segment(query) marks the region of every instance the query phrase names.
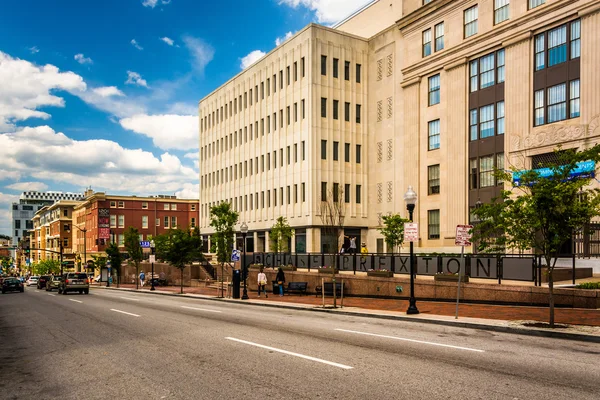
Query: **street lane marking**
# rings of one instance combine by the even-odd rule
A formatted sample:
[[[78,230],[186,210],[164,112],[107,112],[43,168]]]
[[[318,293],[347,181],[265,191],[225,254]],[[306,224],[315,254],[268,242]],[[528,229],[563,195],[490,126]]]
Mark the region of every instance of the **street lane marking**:
[[[135,301],[140,301],[140,299],[133,298],[127,297],[122,297],[122,296],[119,298],[123,299]]]
[[[181,308],[193,310],[208,312],[218,313],[222,313],[222,311],[216,310],[207,309],[184,306],[181,306]]]
[[[353,367],[321,359],[305,355],[284,350],[268,346],[263,345],[256,343],[235,338],[231,337],[226,337],[225,339],[241,343],[250,345],[269,350],[289,355],[309,360],[329,365],[337,367],[344,369],[353,369]]]
[[[115,309],[109,309],[112,311],[128,315],[138,317],[140,317],[140,315],[135,314],[119,310]]]
[[[71,301],[79,303],[84,303],[82,301],[74,299],[68,299]]]
[[[437,343],[405,338],[396,337],[394,336],[382,335],[364,332],[342,329],[334,329],[337,331],[345,332],[378,337],[391,339],[411,342],[415,343],[426,344],[430,345],[450,348],[469,351],[478,352],[486,352],[483,350],[476,349],[464,347]]]
[[[56,294],[53,294],[49,293],[46,295],[52,296],[56,296]]]

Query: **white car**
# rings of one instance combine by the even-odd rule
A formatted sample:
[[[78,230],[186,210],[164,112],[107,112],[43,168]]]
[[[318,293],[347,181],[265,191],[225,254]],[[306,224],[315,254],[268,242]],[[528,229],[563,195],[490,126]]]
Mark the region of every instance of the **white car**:
[[[31,276],[27,281],[27,286],[37,286],[37,285],[39,278],[38,276]]]

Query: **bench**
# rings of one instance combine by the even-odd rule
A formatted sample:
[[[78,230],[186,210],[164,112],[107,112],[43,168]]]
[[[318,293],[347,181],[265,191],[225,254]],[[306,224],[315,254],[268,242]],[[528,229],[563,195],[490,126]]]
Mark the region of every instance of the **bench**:
[[[307,290],[308,282],[289,282],[286,288],[285,283],[284,284],[284,294],[286,293],[295,292],[299,292],[305,294]],[[272,281],[272,286],[273,294],[279,294],[280,292],[279,286],[276,281]]]
[[[333,282],[328,282],[324,283],[324,295],[327,296],[333,296]],[[336,297],[340,297],[342,292],[342,283],[336,283]],[[323,295],[323,287],[319,286],[315,286],[316,296]]]

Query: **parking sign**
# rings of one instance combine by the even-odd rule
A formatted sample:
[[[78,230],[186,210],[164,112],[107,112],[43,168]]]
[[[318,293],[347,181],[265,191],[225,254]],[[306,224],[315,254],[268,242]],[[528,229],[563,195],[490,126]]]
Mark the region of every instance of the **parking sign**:
[[[232,250],[231,259],[232,262],[239,262],[240,260],[240,250],[234,250],[236,249]]]

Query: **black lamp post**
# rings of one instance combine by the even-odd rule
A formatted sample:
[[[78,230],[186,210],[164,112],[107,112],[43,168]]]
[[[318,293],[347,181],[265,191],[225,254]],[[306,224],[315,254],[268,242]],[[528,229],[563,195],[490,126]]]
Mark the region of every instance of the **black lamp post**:
[[[246,263],[246,238],[248,230],[247,223],[243,222],[240,228],[243,238],[243,248],[242,263],[242,267],[244,282],[243,294],[241,300],[247,300],[249,299],[247,291],[247,277],[248,271]]]
[[[63,274],[63,247],[62,240],[63,239],[59,238],[60,262],[61,274],[61,278]]]
[[[155,244],[154,240],[151,240],[150,245],[152,262],[151,263],[151,279],[150,277],[151,283],[151,289],[149,290],[153,291],[157,289],[155,289],[154,268],[154,260],[155,248]]]
[[[413,243],[411,240],[410,245],[410,291],[409,306],[406,313],[409,314],[419,314],[416,304],[416,299],[414,293],[414,280],[415,276],[414,269],[414,252]],[[417,199],[417,195],[413,190],[412,186],[409,186],[407,191],[404,196],[404,199],[406,203],[410,222],[413,222],[413,213]]]

